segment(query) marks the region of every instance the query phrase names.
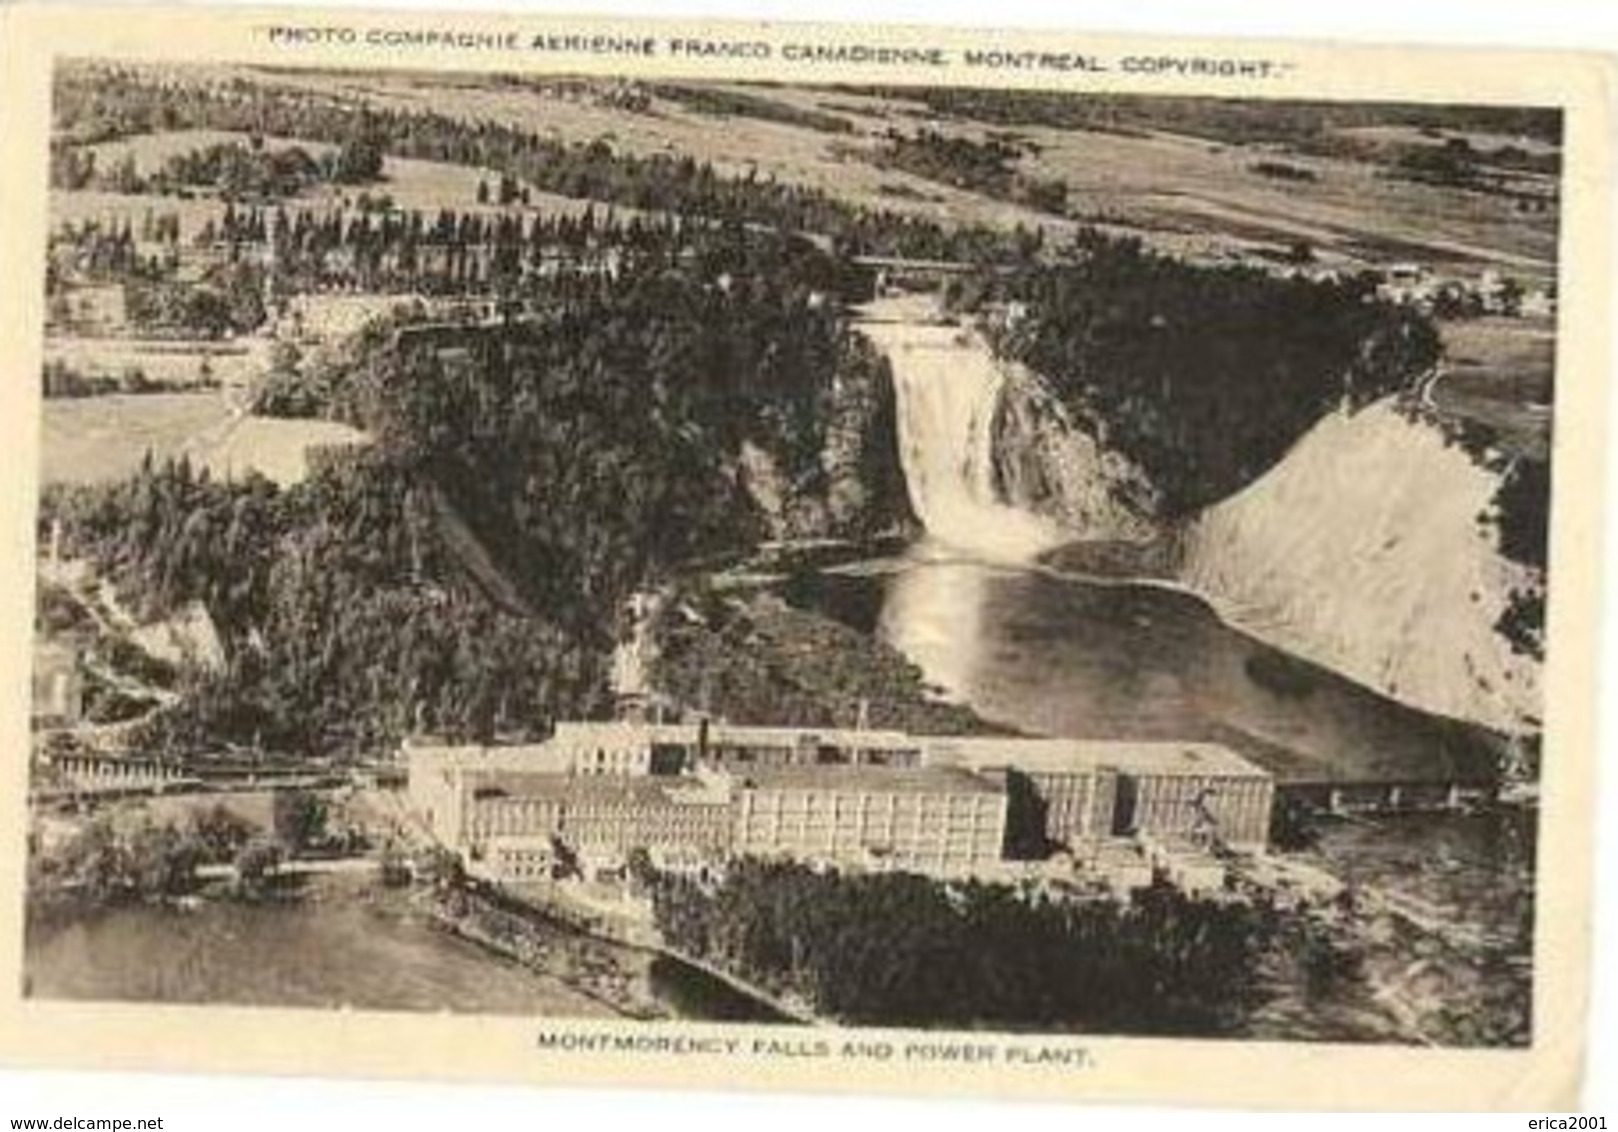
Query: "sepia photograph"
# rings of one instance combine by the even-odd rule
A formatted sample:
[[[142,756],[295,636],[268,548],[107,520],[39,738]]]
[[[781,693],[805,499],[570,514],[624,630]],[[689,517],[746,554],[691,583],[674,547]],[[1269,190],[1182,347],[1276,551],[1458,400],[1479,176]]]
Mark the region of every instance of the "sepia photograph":
[[[972,82],[839,77],[838,66],[938,67],[920,42],[728,27],[524,36],[538,69],[481,66],[519,37],[422,24],[348,39],[308,16],[253,27],[284,59],[59,52],[50,60],[41,271],[11,279],[38,295],[37,418],[17,986],[22,1010],[150,1008],[204,1029],[213,1013],[526,1021],[539,1055],[683,1049],[736,1031],[760,1057],[830,1059],[879,1031],[905,1061],[1090,1066],[1089,1039],[1523,1053],[1545,1046],[1542,781],[1579,782],[1595,752],[1557,736],[1550,688],[1588,659],[1561,631],[1551,495],[1599,469],[1566,463],[1563,434],[1569,111],[1557,101],[1150,93],[1024,81],[1026,71],[1263,79],[1275,62],[1013,42],[951,49]],[[432,65],[330,65],[299,54],[332,45],[439,54]],[[826,80],[697,73],[679,63],[825,65]]]
[[[26,977],[30,996],[1489,1045],[1528,1041],[1561,119],[1556,109],[1229,101],[932,88],[858,89],[70,62],[58,65],[53,93]]]

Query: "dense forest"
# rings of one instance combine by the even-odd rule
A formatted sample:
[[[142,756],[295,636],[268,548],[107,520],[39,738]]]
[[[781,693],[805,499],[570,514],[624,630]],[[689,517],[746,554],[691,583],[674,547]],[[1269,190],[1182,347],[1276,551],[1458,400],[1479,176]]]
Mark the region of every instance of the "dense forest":
[[[653,873],[650,878],[656,922],[671,945],[774,990],[805,999],[817,1013],[841,1023],[969,1028],[1000,1027],[1155,1035],[1230,1033],[1262,996],[1256,976],[1266,951],[1287,933],[1305,932],[1308,940],[1291,939],[1288,949],[1308,957],[1318,988],[1352,973],[1352,961],[1306,929],[1259,904],[1198,900],[1164,887],[1143,891],[1127,903],[1109,900],[1059,901],[1037,898],[1010,886],[976,882],[952,884],[912,874],[843,874],[795,864],[740,860],[714,890],[685,879]]]
[[[1362,405],[1404,387],[1437,362],[1441,345],[1429,321],[1410,309],[1375,300],[1373,283],[1359,279],[1320,282],[1283,278],[1252,268],[1198,266],[1145,250],[1139,243],[1086,236],[1063,261],[987,279],[974,301],[992,296],[1020,311],[992,333],[998,353],[1040,373],[1083,426],[1143,468],[1160,491],[1167,517],[1184,516],[1235,492],[1272,466],[1303,433],[1338,404]]]
[[[617,272],[556,280],[544,307],[506,324],[442,329],[401,318],[372,324],[345,358],[284,373],[264,397],[359,425],[375,440],[367,450],[329,454],[306,482],[281,492],[260,477],[222,484],[182,462],[144,468],[134,479],[106,486],[52,489],[42,502],[41,523],[61,517],[69,551],[98,561],[147,617],[201,601],[225,640],[225,666],[182,676],[183,703],[156,717],[154,740],[184,750],[228,739],[306,755],[372,752],[416,728],[462,737],[544,734],[557,717],[594,715],[606,707],[605,673],[618,611],[628,594],[691,563],[741,551],[763,533],[767,520],[736,474],[735,458],[745,444],[763,450],[802,495],[834,493],[823,458],[838,399],[871,384],[868,355],[839,310],[812,285],[832,267],[811,245],[746,232],[701,230],[660,254],[625,258]],[[890,521],[874,498],[867,509],[824,513],[851,526]]]
[[[734,722],[779,726],[892,728],[915,734],[967,734],[994,730],[965,706],[943,701],[924,680],[920,669],[893,646],[830,619],[797,610],[774,598],[726,599],[710,591],[690,590],[667,602],[653,630],[657,648],[652,667],[653,683],[667,694]]]
[[[435,528],[427,484],[378,452],[334,459],[303,484],[284,492],[259,476],[225,484],[193,471],[187,462],[147,467],[130,480],[103,488],[56,488],[42,500],[42,518],[62,518],[68,547],[97,561],[142,616],[160,616],[193,601],[206,607],[226,648],[222,666],[186,665],[175,686],[181,701],[150,718],[145,739],[156,749],[205,757],[232,742],[303,755],[372,753],[416,727],[472,736],[541,730],[557,712],[588,709],[599,694],[606,641],[550,618],[505,612],[461,576]]]

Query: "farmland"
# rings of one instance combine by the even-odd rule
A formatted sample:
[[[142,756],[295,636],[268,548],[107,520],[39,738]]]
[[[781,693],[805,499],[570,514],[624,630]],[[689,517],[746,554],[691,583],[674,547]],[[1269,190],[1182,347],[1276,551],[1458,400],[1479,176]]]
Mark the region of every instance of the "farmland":
[[[1511,451],[1543,460],[1549,456],[1551,408],[1554,397],[1554,327],[1549,320],[1491,318],[1447,323],[1443,331],[1446,354],[1445,370],[1432,391],[1433,403],[1448,415],[1482,425],[1501,438]]]
[[[1392,807],[1486,791],[1507,732],[1537,757],[1560,154],[1557,113],[1528,108],[1349,105],[928,88],[861,88],[67,62],[55,74],[40,533],[82,586],[84,611],[135,610],[118,664],[172,666],[166,701],[116,733],[130,749],[187,766],[225,749],[361,779],[416,738],[482,746],[542,742],[567,721],[653,714],[773,726],[901,727],[914,734],[1015,730],[1082,742],[1218,741],[1312,805],[1340,808],[1344,784],[1373,789]],[[1086,847],[1030,811],[1027,864],[1093,889]],[[1046,1008],[1025,941],[1004,937],[966,1024],[1000,1019],[993,971],[1022,962],[1025,1020]],[[1205,789],[1185,849],[1241,905]],[[1084,831],[1145,862],[1154,851],[1134,787],[1125,808]],[[49,726],[76,731],[83,708],[60,695]],[[1075,578],[1048,549],[1113,569]],[[869,843],[851,867],[902,863]],[[151,816],[183,823],[185,806],[165,798]],[[1514,1012],[1495,1040],[1521,1042]]]
[[[41,436],[41,482],[89,484],[120,480],[134,474],[148,453],[157,461],[184,456],[217,475],[238,477],[254,470],[281,484],[296,482],[307,473],[307,452],[314,446],[350,444],[364,439],[356,430],[324,421],[290,421],[240,416],[222,395],[181,393],[107,396],[44,402]]]
[[[149,450],[157,460],[186,454],[198,437],[226,427],[231,409],[222,397],[198,394],[112,395],[102,397],[44,401],[41,434],[41,483],[101,483],[122,479],[134,474]]]
[[[1292,153],[1272,143],[1236,144],[1162,130],[1059,129],[1031,124],[1000,131],[987,122],[940,114],[896,96],[811,88],[770,88],[766,98],[788,107],[840,115],[851,124],[848,133],[829,133],[773,120],[731,115],[715,130],[713,116],[655,96],[638,112],[544,84],[496,86],[458,82],[454,76],[303,74],[278,73],[269,80],[328,96],[363,97],[375,105],[443,113],[540,130],[564,141],[601,141],[626,154],[680,153],[732,174],[754,174],[822,189],[857,204],[967,223],[1040,225],[1062,232],[1083,221],[1138,234],[1169,251],[1206,255],[1304,239],[1352,264],[1371,264],[1416,256],[1439,266],[1476,269],[1493,263],[1543,281],[1552,273],[1557,227],[1554,213],[1522,214],[1508,198],[1388,177],[1381,150],[1424,140],[1422,134],[1407,126],[1363,127],[1341,131],[1358,144],[1354,158]],[[1035,151],[1021,166],[1030,174],[1063,179],[1069,184],[1069,221],[894,170],[880,169],[862,157],[887,130],[919,118],[932,129],[978,141],[995,132],[1013,135]],[[1277,153],[1315,175],[1306,192],[1253,173],[1252,164]],[[1470,133],[1480,145],[1520,144],[1535,155],[1553,151],[1548,142]]]
[[[226,386],[245,384],[260,372],[265,362],[259,344],[144,340],[125,337],[53,336],[45,342],[45,360],[58,362],[84,374],[117,376],[134,368],[147,378],[166,387],[202,386],[214,383]]]

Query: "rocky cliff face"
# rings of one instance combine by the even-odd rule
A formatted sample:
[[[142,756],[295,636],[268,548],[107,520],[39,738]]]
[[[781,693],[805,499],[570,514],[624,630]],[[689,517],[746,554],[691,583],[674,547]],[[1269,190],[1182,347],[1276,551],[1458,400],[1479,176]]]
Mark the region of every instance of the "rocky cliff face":
[[[1532,571],[1501,558],[1493,531],[1479,521],[1498,487],[1498,477],[1446,442],[1434,427],[1400,413],[1390,398],[1354,414],[1335,413],[1322,420],[1278,464],[1247,488],[1204,512],[1183,534],[1180,575],[1236,625],[1415,707],[1512,731],[1534,727],[1540,716],[1540,663],[1514,651],[1495,626],[1514,588],[1538,585]]]
[[[1095,436],[1075,427],[1064,407],[1037,378],[1010,364],[993,422],[993,478],[999,498],[1052,520],[1067,538],[1091,541],[1145,542],[1156,538],[1158,528],[1153,518],[1161,505],[1157,492],[1143,471]]]
[[[769,536],[776,539],[860,539],[909,531],[915,526],[900,460],[892,378],[886,362],[861,339],[855,339],[817,414],[821,427],[811,451],[787,452],[788,445],[750,441],[743,444],[736,460],[736,475],[763,517]]]

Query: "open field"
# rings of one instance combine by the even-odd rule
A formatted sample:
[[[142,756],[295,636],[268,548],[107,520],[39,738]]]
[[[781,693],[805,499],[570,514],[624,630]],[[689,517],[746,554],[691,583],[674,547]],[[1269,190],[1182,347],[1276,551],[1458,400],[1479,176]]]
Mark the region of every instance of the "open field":
[[[219,393],[114,395],[77,399],[54,399],[43,402],[41,478],[42,484],[107,482],[135,474],[148,450],[157,461],[186,455],[218,476],[237,477],[254,470],[284,486],[300,481],[308,474],[308,452],[315,447],[363,442],[365,435],[347,426],[318,420],[287,420],[238,416],[231,403]]]
[[[1532,156],[1545,156],[1556,152],[1557,147],[1546,140],[1523,134],[1509,134],[1479,130],[1437,129],[1426,131],[1412,125],[1344,126],[1336,132],[1357,141],[1380,146],[1400,146],[1441,144],[1446,140],[1455,138],[1464,139],[1475,149],[1488,153],[1512,146]]]
[[[1203,238],[1284,241],[1301,238],[1355,260],[1373,263],[1421,255],[1430,265],[1472,267],[1494,263],[1537,277],[1549,277],[1555,257],[1555,219],[1522,217],[1505,199],[1380,177],[1382,167],[1373,163],[1287,155],[1286,163],[1314,174],[1313,182],[1276,181],[1253,171],[1252,166],[1268,154],[1267,147],[1224,145],[1164,134],[1135,137],[1084,131],[1028,129],[1017,131],[1042,147],[1037,163],[1041,173],[1068,181],[1072,207],[1093,210],[1120,224],[1145,226],[1178,225]],[[1409,246],[1385,251],[1375,245],[1398,241]]]
[[[638,154],[672,153],[710,163],[723,173],[777,179],[817,188],[855,203],[956,222],[1069,226],[1037,212],[838,154],[849,146],[869,146],[885,126],[873,118],[851,134],[829,134],[800,126],[738,115],[721,119],[685,108],[676,101],[654,98],[645,114],[595,103],[534,85],[509,86],[469,85],[451,76],[408,74],[263,73],[239,68],[235,74],[269,86],[303,90],[332,97],[361,98],[375,106],[404,111],[429,111],[475,121],[488,121],[580,143],[600,139],[619,152]],[[792,91],[773,88],[749,93],[782,102],[796,101]],[[840,99],[843,92],[804,91],[798,97]],[[883,188],[896,184],[916,195],[897,198]],[[889,101],[866,99],[876,112]]]
[[[66,224],[80,225],[92,222],[101,224],[104,228],[128,222],[137,227],[145,216],[176,215],[179,219],[181,241],[188,243],[194,240],[211,219],[217,225],[224,212],[224,202],[210,198],[184,198],[154,194],[123,194],[99,190],[57,190],[49,194],[49,225],[54,230]]]
[[[1445,413],[1487,426],[1512,451],[1538,459],[1549,458],[1551,409],[1554,398],[1554,323],[1548,319],[1486,318],[1440,323],[1446,350],[1445,369],[1432,391],[1433,402]]]
[[[134,474],[148,450],[157,460],[184,455],[197,437],[225,426],[232,411],[227,399],[217,393],[116,395],[78,399],[54,399],[43,402],[41,441],[41,483],[104,483]]]
[[[498,179],[493,171],[460,165],[386,157],[381,179],[373,184],[350,186],[315,185],[287,204],[291,207],[334,206],[347,196],[387,194],[400,208],[436,210],[450,202],[464,201],[467,206],[475,205],[479,180]],[[145,177],[162,170],[170,159],[218,145],[250,145],[250,135],[240,132],[199,129],[156,134],[145,134],[84,147],[95,155],[97,169],[108,170],[127,158],[133,160],[136,172]],[[262,142],[269,153],[299,147],[317,159],[336,151],[336,145],[300,138],[266,137]],[[212,193],[208,187],[198,185],[194,190],[202,197]],[[182,197],[153,199],[181,201]]]
[[[1448,368],[1444,384],[1448,390],[1512,403],[1549,405],[1551,401],[1554,363],[1555,327],[1550,319],[1482,318],[1441,323]]]
[[[68,336],[47,338],[44,347],[44,360],[61,362],[87,376],[118,376],[132,368],[139,369],[148,379],[170,385],[202,384],[205,373],[223,385],[244,384],[263,370],[265,363],[257,344]]]
[[[365,434],[346,425],[315,419],[285,419],[251,416],[239,419],[219,438],[197,452],[195,457],[218,478],[237,478],[254,471],[285,487],[302,481],[309,473],[311,451],[328,446],[346,446],[366,442]]]
[[[1542,139],[1449,130],[1436,137],[1404,124],[1345,126],[1333,132],[1364,150],[1365,158],[1304,156],[1272,143],[1237,144],[1152,129],[1094,130],[1023,126],[1008,128],[935,111],[905,97],[831,88],[714,86],[775,107],[831,116],[849,124],[848,132],[832,132],[746,113],[719,114],[646,90],[643,107],[630,109],[613,101],[608,82],[487,81],[424,73],[374,74],[272,71],[222,65],[207,72],[211,79],[233,79],[403,111],[426,111],[527,129],[568,142],[602,141],[617,151],[637,154],[678,153],[730,174],[752,174],[816,188],[857,204],[949,222],[1041,226],[1060,236],[1082,222],[1138,234],[1164,250],[1202,257],[1269,251],[1307,241],[1324,262],[1352,267],[1415,259],[1438,271],[1473,276],[1490,265],[1540,284],[1554,274],[1556,212],[1523,213],[1506,197],[1388,177],[1388,162],[1402,149],[1463,136],[1482,152],[1513,145],[1534,156],[1555,151]],[[922,124],[943,134],[980,141],[991,133],[1013,136],[1038,148],[1017,166],[1027,176],[1068,182],[1068,219],[893,169],[880,169],[868,159],[890,127],[906,132]],[[401,208],[475,207],[477,184],[494,174],[473,168],[389,159],[383,181],[365,191],[389,194]],[[1281,181],[1254,171],[1254,164],[1278,157],[1314,176],[1310,181]],[[209,131],[187,131],[162,144],[171,147],[231,137]],[[324,203],[334,191],[326,186],[301,197],[299,204]],[[546,211],[583,206],[555,198],[532,202]],[[105,145],[153,145],[147,138]]]
[[[301,211],[327,213],[363,192],[375,197],[388,196],[397,208],[423,211],[429,218],[444,206],[463,212],[508,212],[577,216],[592,207],[592,202],[531,190],[528,204],[502,208],[496,204],[480,205],[477,201],[478,182],[487,179],[493,188],[499,176],[491,171],[445,163],[389,158],[384,161],[383,179],[371,185],[346,189],[322,185],[281,204],[291,216]],[[175,215],[179,218],[181,243],[192,243],[209,223],[220,224],[226,208],[225,201],[210,195],[185,197],[153,194],[123,194],[99,190],[53,190],[49,196],[49,221],[53,229],[68,223],[98,222],[107,227],[128,222],[137,229],[145,216]],[[627,217],[635,210],[619,207],[616,212]]]

